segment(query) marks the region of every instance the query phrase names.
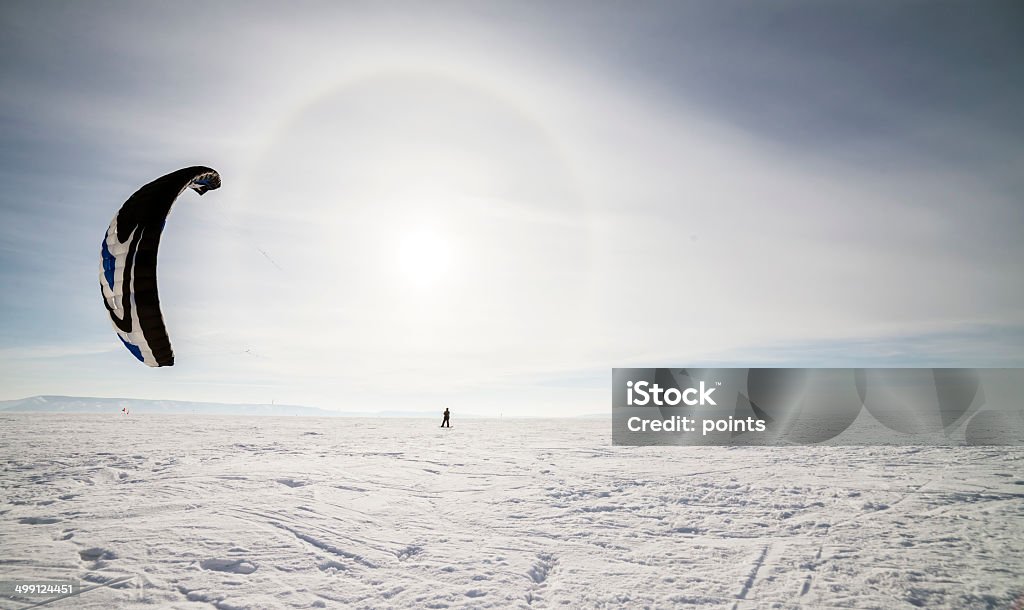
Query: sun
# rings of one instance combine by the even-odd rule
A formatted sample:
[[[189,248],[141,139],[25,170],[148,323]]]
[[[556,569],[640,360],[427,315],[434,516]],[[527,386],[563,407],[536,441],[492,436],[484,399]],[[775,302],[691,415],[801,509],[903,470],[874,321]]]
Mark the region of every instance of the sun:
[[[451,237],[439,227],[427,224],[422,224],[401,229],[396,236],[396,255],[397,269],[405,284],[413,287],[422,288],[437,285],[450,275],[453,261],[453,246]]]

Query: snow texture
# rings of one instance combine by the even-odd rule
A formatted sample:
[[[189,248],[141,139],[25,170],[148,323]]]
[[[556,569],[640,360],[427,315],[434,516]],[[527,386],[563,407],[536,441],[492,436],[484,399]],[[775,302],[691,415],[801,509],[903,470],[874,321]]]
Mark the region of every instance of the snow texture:
[[[43,607],[104,608],[626,608],[1009,608],[1020,602],[1024,583],[1024,449],[978,447],[612,447],[609,423],[589,420],[458,420],[450,431],[438,428],[439,420],[137,416],[1,414],[0,567],[4,579],[79,579],[88,591]],[[26,608],[30,601],[5,599],[2,607]]]

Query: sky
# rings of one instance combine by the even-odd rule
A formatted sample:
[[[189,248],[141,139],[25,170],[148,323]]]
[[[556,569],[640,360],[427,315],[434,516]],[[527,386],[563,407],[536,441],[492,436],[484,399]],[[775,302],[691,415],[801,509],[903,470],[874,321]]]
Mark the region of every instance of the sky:
[[[215,2],[3,2],[0,17],[0,400],[43,394],[296,404],[343,410],[458,410],[509,415],[576,415],[608,409],[611,368],[637,366],[1024,366],[1024,36],[1024,7],[1015,2],[726,2]],[[203,196],[183,193],[169,217],[158,260],[161,303],[177,361],[173,368],[150,369],[133,360],[112,331],[98,290],[100,240],[117,209],[141,184],[190,164],[217,168],[224,187]]]

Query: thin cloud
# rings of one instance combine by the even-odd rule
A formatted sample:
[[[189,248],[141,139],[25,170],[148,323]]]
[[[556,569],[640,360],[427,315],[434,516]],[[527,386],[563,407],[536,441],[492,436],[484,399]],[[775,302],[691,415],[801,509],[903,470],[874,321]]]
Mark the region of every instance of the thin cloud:
[[[594,371],[641,362],[670,365],[711,360],[870,362],[926,362],[928,352],[946,364],[1020,363],[1021,345],[980,330],[1024,328],[1020,193],[1023,86],[1017,40],[1006,30],[1018,8],[952,9],[937,17],[914,6],[593,4],[502,3],[395,10],[318,3],[301,12],[252,2],[209,9],[217,27],[197,28],[191,15],[159,6],[63,7],[26,3],[6,6],[0,39],[0,166],[2,358],[13,363],[2,376],[6,392],[124,394],[207,400],[261,400],[363,408],[375,401],[424,404],[447,389],[466,401],[520,409],[550,401],[530,381],[594,379],[586,390],[576,381],[557,400],[592,412],[605,384]],[[180,362],[171,370],[146,378],[118,348],[96,298],[98,244],[118,204],[146,180],[193,162],[210,164],[224,175],[224,188],[200,198],[187,193],[176,206],[161,247],[161,297]],[[417,252],[417,227],[428,227],[446,253]],[[445,270],[429,269],[433,284],[409,282],[409,269],[445,259]],[[394,383],[382,398],[372,388]],[[975,28],[950,29],[963,18]]]

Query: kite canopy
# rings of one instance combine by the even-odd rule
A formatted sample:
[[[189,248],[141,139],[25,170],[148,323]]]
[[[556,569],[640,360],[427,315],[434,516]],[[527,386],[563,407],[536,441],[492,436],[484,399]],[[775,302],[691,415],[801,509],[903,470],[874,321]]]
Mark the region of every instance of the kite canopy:
[[[104,303],[116,333],[127,349],[140,361],[151,367],[173,366],[174,357],[159,305],[156,270],[158,248],[165,221],[175,200],[185,189],[190,188],[200,194],[221,187],[220,175],[210,167],[194,166],[170,173],[143,186],[126,201],[110,224],[101,247],[101,266],[99,279]]]

